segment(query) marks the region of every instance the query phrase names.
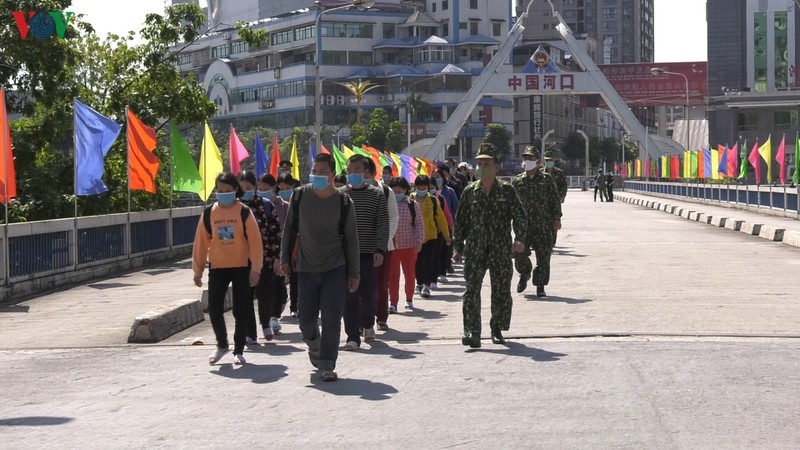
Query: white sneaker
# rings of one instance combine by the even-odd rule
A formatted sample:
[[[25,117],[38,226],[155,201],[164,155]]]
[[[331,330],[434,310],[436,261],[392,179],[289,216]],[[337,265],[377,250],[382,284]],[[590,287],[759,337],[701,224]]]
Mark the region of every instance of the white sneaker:
[[[245,344],[249,346],[257,343],[257,336],[256,338],[246,337],[246,341]]]
[[[421,296],[423,298],[429,298],[431,295],[430,288],[426,286],[425,286],[422,291]]]
[[[359,348],[360,344],[354,341],[349,341],[344,345],[343,350],[348,351],[353,351]]]
[[[244,365],[246,362],[246,360],[243,355],[239,354],[235,354],[233,358],[234,362],[233,361],[234,365]]]
[[[445,276],[440,276],[438,279],[439,282],[444,283],[448,283],[449,281],[447,277]]]
[[[270,327],[264,327],[263,330],[264,336],[267,341],[272,341],[274,337],[274,332],[272,328]]]
[[[434,290],[438,289],[438,284],[436,283],[431,283],[429,286],[429,288]],[[423,290],[424,292],[424,289]]]
[[[363,331],[364,341],[367,342],[374,341],[375,339],[375,332],[374,328],[370,327],[372,328],[365,328]]]
[[[209,364],[214,364],[220,360],[224,355],[230,351],[230,350],[229,346],[225,348],[216,348],[214,352],[213,352],[209,355],[208,360]]]
[[[415,290],[417,294],[420,294],[422,292],[423,286],[424,285],[417,285]]]
[[[405,310],[408,311],[413,311],[414,309],[413,303],[411,301],[407,301],[405,305]]]
[[[274,332],[280,331],[281,327],[281,325],[279,322],[279,318],[277,317],[272,317],[270,320],[270,329],[271,327]]]

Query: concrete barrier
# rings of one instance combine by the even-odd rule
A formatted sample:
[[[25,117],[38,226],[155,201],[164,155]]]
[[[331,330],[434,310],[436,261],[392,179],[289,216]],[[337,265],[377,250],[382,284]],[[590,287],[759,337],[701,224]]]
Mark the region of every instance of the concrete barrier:
[[[680,217],[683,212],[684,208],[682,208],[678,207],[678,208],[673,209],[672,214]]]
[[[703,213],[698,213],[695,219],[696,221],[704,223],[707,223],[708,218],[707,214]]]
[[[127,342],[132,343],[154,343],[159,342],[204,320],[202,309],[199,301],[195,299],[184,299],[157,308],[135,318]]]
[[[229,287],[226,293],[224,300],[224,311],[230,311],[232,308],[232,289],[233,288]],[[204,289],[201,295],[200,302],[202,309],[202,313],[208,313],[208,290]]]
[[[800,231],[790,230],[786,230],[783,235],[783,240],[781,241],[785,244],[796,247],[800,247]]]
[[[752,235],[759,235],[762,225],[763,224],[758,224],[750,222],[745,222],[741,226],[740,231],[747,234]]]
[[[771,241],[775,241],[779,242],[783,240],[785,229],[781,229],[776,227],[766,225],[762,225],[758,235],[760,237]]]
[[[725,228],[730,229],[734,231],[740,231],[741,227],[741,226],[744,221],[740,220],[732,219],[728,219],[725,224]]]
[[[711,224],[718,227],[724,227],[727,220],[727,218],[723,217],[713,216],[712,218],[711,216],[710,224]]]
[[[681,217],[688,219],[689,219],[691,215],[695,214],[695,211],[685,210],[684,209],[681,213]]]

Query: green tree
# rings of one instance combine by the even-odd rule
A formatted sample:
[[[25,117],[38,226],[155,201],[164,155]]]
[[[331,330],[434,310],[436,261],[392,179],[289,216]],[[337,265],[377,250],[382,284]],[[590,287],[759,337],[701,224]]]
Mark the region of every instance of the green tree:
[[[377,108],[372,111],[367,127],[367,139],[370,146],[382,151],[385,149],[387,136],[389,130],[387,112],[382,108]]]
[[[512,154],[511,141],[514,135],[501,124],[497,123],[487,124],[485,131],[485,136],[484,141],[493,145],[497,157],[502,160],[506,159]]]
[[[350,139],[351,145],[360,146],[367,141],[367,133],[365,128],[361,124],[356,123],[351,126],[350,131]]]
[[[404,148],[406,143],[405,126],[398,120],[394,120],[389,125],[389,129],[386,137],[385,150],[397,153],[401,152]]]

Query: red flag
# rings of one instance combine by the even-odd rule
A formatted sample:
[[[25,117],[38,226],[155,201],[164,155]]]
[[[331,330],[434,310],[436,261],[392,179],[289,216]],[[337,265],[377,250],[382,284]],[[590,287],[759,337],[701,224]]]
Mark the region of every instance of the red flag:
[[[733,148],[729,149],[727,159],[728,166],[727,169],[727,177],[735,178],[738,174],[738,151],[738,142],[734,144]]]
[[[760,184],[761,179],[760,168],[760,157],[758,151],[759,148],[758,141],[756,141],[751,152],[748,157],[748,161],[750,162],[754,169],[755,175],[756,184]]]
[[[785,145],[785,132],[783,136],[776,155],[776,160],[779,166],[779,179],[781,184],[786,185],[786,173],[785,166],[786,162]]]
[[[676,155],[672,155],[670,158],[670,180],[677,180],[680,176],[680,158]]]
[[[326,154],[331,154],[329,150],[324,145],[321,145],[321,153]]]
[[[140,119],[127,109],[127,134],[129,189],[134,190],[143,190],[155,194],[156,190],[155,180],[159,165],[159,160],[153,152],[156,147],[156,133],[154,129],[143,124]]]
[[[0,189],[0,203],[9,204],[17,195],[16,181],[11,137],[5,101],[5,92],[3,88],[0,88],[0,150],[3,154],[0,158],[0,184],[2,184],[2,189]]]
[[[370,159],[375,163],[376,171],[376,177],[383,173],[382,172],[383,166],[382,168],[381,157],[380,152],[376,149],[372,147],[366,145],[362,145],[362,149],[367,151],[370,155]]]
[[[280,152],[277,134],[278,133],[274,134],[272,153],[270,157],[270,162],[269,173],[277,178],[279,174],[279,166],[281,161],[281,157]]]

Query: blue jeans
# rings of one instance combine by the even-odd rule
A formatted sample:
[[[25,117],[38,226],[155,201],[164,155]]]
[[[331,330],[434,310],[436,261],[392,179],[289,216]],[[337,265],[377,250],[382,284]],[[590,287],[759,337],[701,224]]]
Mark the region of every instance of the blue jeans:
[[[316,273],[310,272],[298,272],[298,322],[303,338],[311,352],[319,352],[319,359],[318,368],[323,371],[331,371],[335,369],[338,353],[341,330],[341,326],[347,290],[347,271],[346,264],[328,271]],[[318,326],[318,318],[321,314],[322,330]]]

